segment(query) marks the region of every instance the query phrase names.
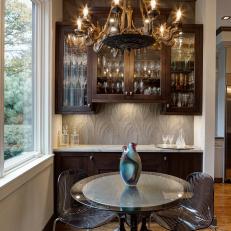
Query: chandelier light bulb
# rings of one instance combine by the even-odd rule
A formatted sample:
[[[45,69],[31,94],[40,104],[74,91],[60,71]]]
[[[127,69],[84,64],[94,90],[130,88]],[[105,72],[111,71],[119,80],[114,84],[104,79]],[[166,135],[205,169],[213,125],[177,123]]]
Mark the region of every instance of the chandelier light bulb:
[[[110,20],[109,20],[111,24],[115,23],[115,19],[114,18],[110,18]]]
[[[120,0],[114,0],[114,4],[117,5],[119,5]]]
[[[77,22],[77,27],[79,31],[82,29],[82,21],[81,17],[78,17]]]
[[[156,4],[157,6],[156,0],[151,0],[150,4],[151,6],[152,11],[153,10],[156,9]]]
[[[151,23],[150,22],[150,21],[147,17],[144,22],[147,24]]]
[[[163,38],[165,30],[165,29],[164,25],[161,25],[160,28],[160,33]]]
[[[181,20],[182,14],[181,9],[178,9],[176,13],[176,20],[177,22]]]
[[[83,14],[84,18],[88,18],[87,17],[89,13],[89,10],[87,5],[86,4],[83,10]]]

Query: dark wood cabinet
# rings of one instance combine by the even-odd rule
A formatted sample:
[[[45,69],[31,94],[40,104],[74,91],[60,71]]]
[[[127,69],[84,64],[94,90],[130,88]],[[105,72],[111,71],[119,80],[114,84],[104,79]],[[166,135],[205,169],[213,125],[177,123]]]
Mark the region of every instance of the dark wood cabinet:
[[[70,25],[65,24],[60,22],[56,22],[56,48],[55,85],[55,112],[58,114],[83,113],[91,113],[93,110],[91,102],[91,84],[90,71],[91,67],[90,56],[89,48],[83,44],[80,46],[81,41],[76,36],[74,32],[74,28]]]
[[[166,167],[167,171],[166,173],[170,175],[173,175],[180,178],[185,179],[187,176],[188,175],[193,172],[201,172],[202,170],[202,164],[203,160],[202,157],[202,153],[170,153],[165,156],[167,166]]]
[[[97,153],[83,152],[85,153],[75,152],[55,152],[54,165],[54,190],[55,206],[56,204],[57,180],[60,173],[65,170],[70,169],[80,169],[86,172],[89,176],[102,173],[119,171],[119,164],[121,155],[122,154],[118,152],[110,153],[101,152]],[[185,179],[190,173],[198,171],[202,171],[203,152],[199,152],[173,153],[175,152],[167,153],[161,153],[139,152],[142,162],[142,170],[147,171],[158,172],[176,176]],[[55,213],[56,211],[56,205],[55,207]]]
[[[123,102],[157,102],[155,103],[165,102],[166,98],[166,61],[167,47],[163,46],[160,48],[155,47],[151,47],[135,50],[113,53],[111,49],[105,47],[97,54],[92,51],[92,68],[92,102],[98,103]]]
[[[151,103],[163,103],[163,114],[200,115],[202,112],[202,94],[203,72],[203,26],[194,24],[190,25],[183,25],[183,33],[176,40],[174,47],[167,47],[163,45],[160,47],[151,47],[135,50],[120,52],[115,52],[105,46],[99,53],[95,53],[92,48],[80,43],[79,38],[76,37],[73,26],[58,22],[56,26],[56,70],[55,93],[55,108],[56,113],[64,114],[77,113],[92,113],[94,110],[94,103],[130,102]]]
[[[139,153],[142,161],[142,171],[148,171],[159,172],[168,174],[173,175],[185,179],[188,174],[195,171],[202,171],[202,153],[198,152],[192,153],[193,152],[182,153],[151,153],[147,152],[143,153]],[[121,153],[106,153],[102,152],[98,153],[90,153],[68,152],[55,152],[55,171],[56,179],[61,172],[67,169],[74,168],[81,169],[85,171],[89,175],[93,175],[107,172],[118,171]]]
[[[165,114],[195,115],[202,115],[202,103],[203,69],[203,25],[193,24],[189,25],[183,25],[183,33],[177,38],[174,46],[169,49],[168,59],[166,73],[167,71],[167,95],[168,101],[164,106],[164,110]]]

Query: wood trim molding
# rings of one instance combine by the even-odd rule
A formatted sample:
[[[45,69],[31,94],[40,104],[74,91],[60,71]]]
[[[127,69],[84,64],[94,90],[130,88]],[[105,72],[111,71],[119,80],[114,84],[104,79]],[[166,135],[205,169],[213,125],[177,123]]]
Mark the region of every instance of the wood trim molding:
[[[216,31],[216,36],[225,31],[228,32],[226,31],[231,32],[231,27],[219,27]]]
[[[214,178],[214,183],[222,183],[223,181],[223,179],[221,178]]]
[[[42,231],[51,231],[53,226],[53,224],[55,217],[53,214],[45,226]]]

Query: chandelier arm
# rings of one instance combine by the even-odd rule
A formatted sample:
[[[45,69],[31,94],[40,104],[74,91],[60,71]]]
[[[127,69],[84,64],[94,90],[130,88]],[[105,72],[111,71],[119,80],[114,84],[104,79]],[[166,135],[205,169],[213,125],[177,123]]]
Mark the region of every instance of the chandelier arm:
[[[132,19],[132,28],[135,32],[140,33],[141,33],[141,30],[135,27],[134,21]]]
[[[101,31],[95,39],[95,40],[102,39],[103,35],[106,34],[106,30],[108,29],[109,22],[111,17],[112,11],[112,6],[110,10],[110,11],[105,24],[102,31]]]
[[[121,21],[121,26],[120,30],[123,31],[125,28],[126,15],[127,5],[127,1],[125,0],[123,2],[122,10]]]
[[[145,0],[142,0],[146,13],[147,15],[148,13],[148,8],[145,2]]]
[[[144,0],[140,1],[140,10],[142,17],[144,23],[146,17],[145,17],[143,8],[143,4],[142,4]]]

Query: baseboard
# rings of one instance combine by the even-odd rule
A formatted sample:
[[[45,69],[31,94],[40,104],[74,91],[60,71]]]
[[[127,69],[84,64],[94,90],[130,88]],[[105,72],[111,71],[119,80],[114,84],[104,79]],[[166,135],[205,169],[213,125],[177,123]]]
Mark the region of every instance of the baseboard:
[[[223,183],[223,179],[221,178],[214,178],[214,182],[217,183]]]
[[[53,226],[53,222],[55,218],[55,217],[53,214],[52,217],[51,217],[42,231],[52,231]]]

